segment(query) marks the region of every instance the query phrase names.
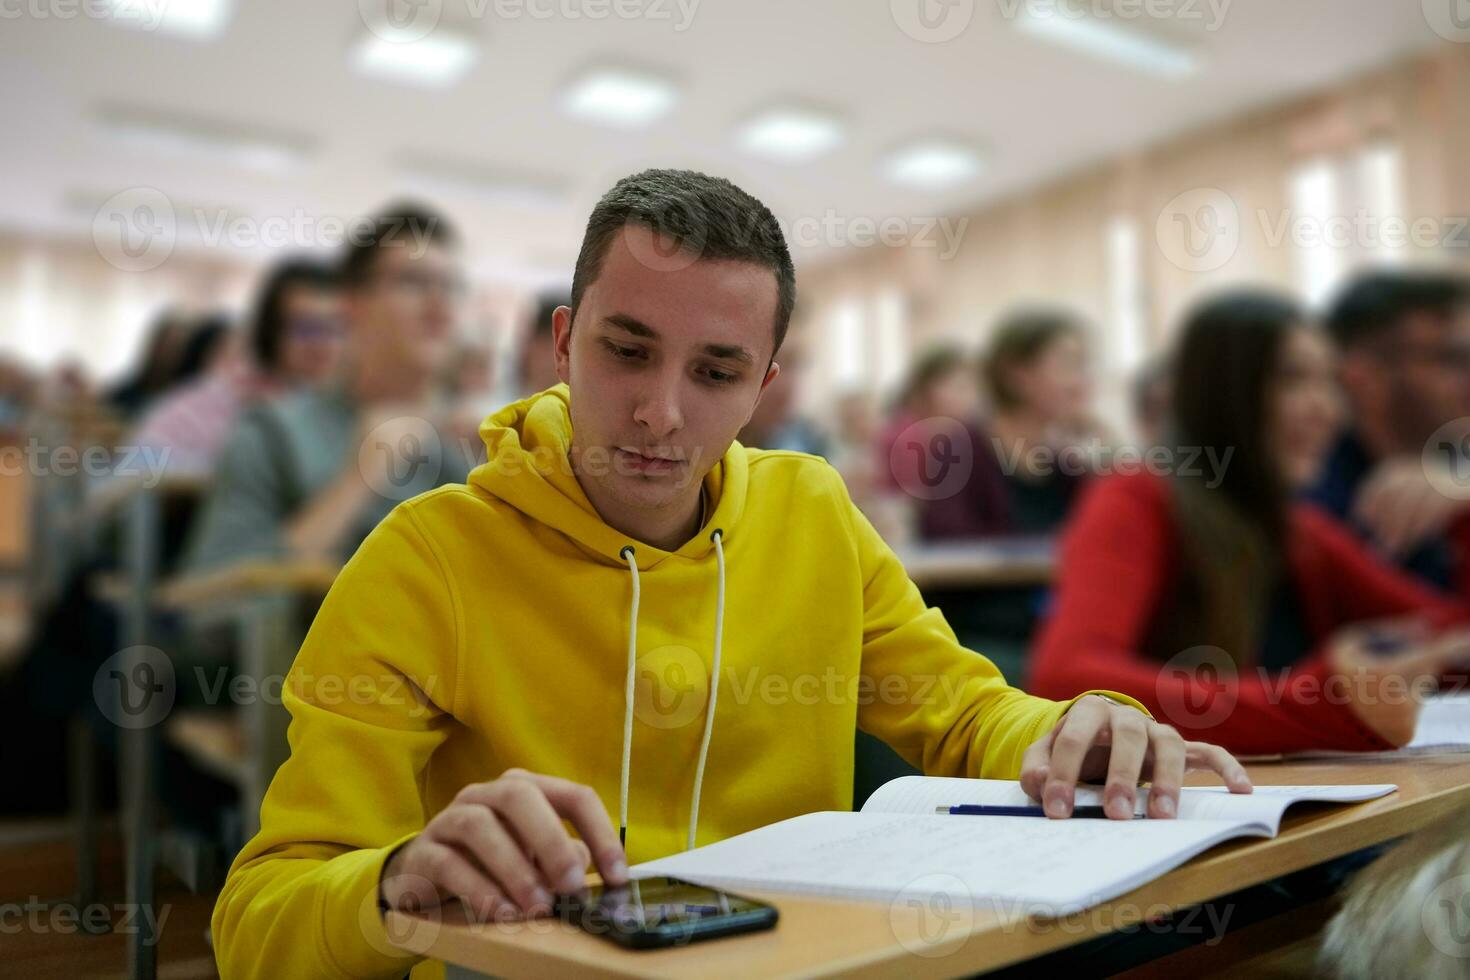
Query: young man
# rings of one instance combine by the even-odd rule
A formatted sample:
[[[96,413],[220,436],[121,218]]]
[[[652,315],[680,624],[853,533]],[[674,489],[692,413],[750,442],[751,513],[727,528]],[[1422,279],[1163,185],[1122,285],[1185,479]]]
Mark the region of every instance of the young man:
[[[378,907],[421,908],[460,899],[479,917],[545,912],[553,894],[579,888],[591,861],[609,883],[626,881],[627,865],[740,833],[805,811],[850,807],[855,730],[871,731],[928,773],[1017,779],[1057,817],[1069,815],[1078,778],[1106,779],[1109,814],[1129,816],[1139,778],[1153,778],[1152,816],[1172,817],[1186,765],[1214,768],[1236,792],[1250,790],[1242,767],[1221,749],[1184,740],[1117,695],[1054,703],[1008,688],[990,661],[961,647],[937,610],[927,609],[897,559],[852,504],[835,472],[815,456],[748,450],[733,441],[780,368],[774,362],[795,301],[794,269],[777,223],[766,207],[726,181],[684,171],[649,171],[621,180],[594,208],[575,270],[571,307],[555,312],[558,386],[501,410],[482,427],[489,457],[465,486],[442,488],[401,506],[369,536],[328,595],[286,683],[293,755],[277,774],[262,809],[262,830],[236,859],[212,920],[223,975],[400,977],[410,961],[388,947]]]
[[[1470,493],[1448,493],[1429,476],[1436,461],[1446,466],[1445,480],[1452,479],[1449,461],[1437,460],[1428,444],[1440,427],[1458,421],[1470,424],[1470,284],[1452,273],[1376,272],[1362,275],[1347,286],[1330,309],[1326,323],[1341,353],[1340,377],[1350,405],[1352,423],[1330,455],[1310,498],[1344,521],[1399,566],[1440,589],[1470,596]]]
[[[426,432],[425,425],[441,427],[435,387],[451,357],[463,283],[454,231],[440,215],[402,206],[375,217],[368,234],[351,245],[343,262],[341,303],[348,333],[341,373],[327,381],[269,401],[244,414],[220,457],[213,490],[193,534],[187,564],[194,569],[210,568],[252,557],[276,555],[344,560],[396,503],[446,482],[463,482],[472,465],[452,435]],[[293,354],[289,339],[275,342],[277,353]]]

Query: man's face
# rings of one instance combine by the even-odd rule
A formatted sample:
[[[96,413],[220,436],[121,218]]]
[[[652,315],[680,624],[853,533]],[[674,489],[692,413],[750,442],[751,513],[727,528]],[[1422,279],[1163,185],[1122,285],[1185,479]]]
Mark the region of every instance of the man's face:
[[[1446,422],[1470,415],[1470,306],[1466,306],[1453,319],[1425,316],[1412,317],[1399,329],[1397,340],[1394,401],[1405,439],[1413,445],[1421,443]]]
[[[697,259],[676,270],[652,268],[637,257],[669,253],[669,247],[645,227],[630,223],[610,243],[597,279],[585,289],[573,328],[569,309],[558,309],[554,318],[557,375],[570,386],[574,457],[582,485],[601,513],[615,508],[623,517],[681,508],[694,498],[705,474],[718,462],[753,412],[764,390],[780,369],[771,363],[778,298],[776,276],[771,270],[749,262]]]
[[[333,376],[341,360],[345,337],[341,320],[341,299],[336,292],[303,285],[289,287],[281,300],[282,323],[277,373],[289,384],[317,384]]]
[[[464,286],[458,255],[436,244],[421,244],[409,238],[380,247],[369,280],[349,294],[349,308],[358,356],[382,364],[393,365],[417,377],[431,377],[443,371],[449,359]]]

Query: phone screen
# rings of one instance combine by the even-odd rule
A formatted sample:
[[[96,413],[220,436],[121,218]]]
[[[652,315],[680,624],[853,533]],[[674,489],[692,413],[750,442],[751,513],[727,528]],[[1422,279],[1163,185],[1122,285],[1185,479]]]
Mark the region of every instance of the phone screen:
[[[667,941],[687,941],[705,934],[722,934],[775,924],[775,909],[768,904],[667,876],[635,880],[618,888],[593,888],[560,901],[563,917],[576,917],[587,931],[605,934],[616,941],[636,943],[654,936],[667,937]]]

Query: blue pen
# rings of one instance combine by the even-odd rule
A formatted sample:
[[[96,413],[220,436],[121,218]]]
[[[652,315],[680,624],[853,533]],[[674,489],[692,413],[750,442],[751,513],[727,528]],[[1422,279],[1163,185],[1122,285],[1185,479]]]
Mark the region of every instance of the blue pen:
[[[936,806],[936,814],[1042,817],[1046,816],[1041,806],[975,805]],[[1089,818],[1108,819],[1102,806],[1075,806],[1071,814],[1072,818]],[[1142,815],[1135,815],[1135,819],[1142,819]]]

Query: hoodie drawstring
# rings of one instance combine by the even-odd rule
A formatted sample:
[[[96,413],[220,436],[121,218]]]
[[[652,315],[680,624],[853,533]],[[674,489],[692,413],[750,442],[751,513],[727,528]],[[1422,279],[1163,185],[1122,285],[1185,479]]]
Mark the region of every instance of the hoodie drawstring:
[[[723,530],[715,529],[710,536],[715,548],[718,577],[714,643],[708,705],[697,763],[686,848],[694,849],[702,786],[717,704],[722,647],[726,578],[722,544]],[[626,837],[632,734],[636,688],[637,629],[640,592],[639,577],[633,545],[627,545],[618,553],[628,564],[632,582],[627,669],[625,689],[625,708],[619,794],[619,836],[621,844],[626,845]]]
[[[633,709],[636,693],[637,625],[640,591],[639,577],[633,548],[630,544],[621,550],[620,555],[627,561],[632,578],[632,593],[628,641],[627,668],[625,688],[625,711],[620,772],[619,811],[619,831],[620,845],[625,845],[626,836]]]

